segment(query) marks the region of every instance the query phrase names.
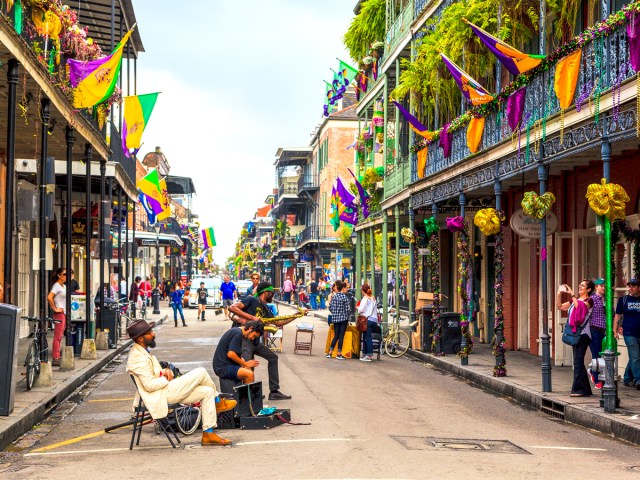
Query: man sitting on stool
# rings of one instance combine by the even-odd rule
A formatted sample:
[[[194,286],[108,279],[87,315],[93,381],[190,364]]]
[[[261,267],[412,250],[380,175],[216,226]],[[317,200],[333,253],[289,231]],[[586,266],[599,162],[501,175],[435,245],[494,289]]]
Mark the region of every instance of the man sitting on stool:
[[[156,324],[142,319],[134,322],[127,328],[127,333],[134,343],[129,354],[127,366],[127,372],[134,377],[138,388],[138,392],[152,418],[157,419],[165,418],[168,413],[168,404],[175,403],[191,404],[201,402],[203,435],[201,442],[202,446],[215,445],[230,445],[231,441],[220,437],[213,432],[213,428],[217,426],[217,413],[233,409],[237,401],[219,398],[214,383],[205,369],[200,367],[174,379],[173,373],[169,368],[163,369],[155,356],[151,355],[148,350],[156,347],[155,334],[152,329]],[[134,401],[134,409],[138,403],[138,393]]]
[[[266,318],[273,318],[274,314],[267,304],[272,302],[274,290],[272,285],[267,282],[260,282],[256,288],[256,296],[246,296],[245,298],[229,307],[230,311],[235,314],[233,327],[241,326],[248,321],[261,321],[259,317]],[[250,340],[245,337],[243,341],[242,357],[245,361],[253,358],[254,354],[268,361],[269,390],[270,388],[269,400],[283,400],[290,399],[291,396],[283,394],[279,389],[278,355],[272,351],[265,345],[259,342],[257,338]]]
[[[258,366],[259,362],[255,360],[243,360],[241,357],[243,346],[243,338],[251,342],[264,334],[264,327],[262,321],[249,321],[239,328],[232,328],[225,332],[219,341],[213,357],[213,370],[220,379],[226,379],[236,381],[241,381],[245,384],[254,382],[254,373],[252,369]]]

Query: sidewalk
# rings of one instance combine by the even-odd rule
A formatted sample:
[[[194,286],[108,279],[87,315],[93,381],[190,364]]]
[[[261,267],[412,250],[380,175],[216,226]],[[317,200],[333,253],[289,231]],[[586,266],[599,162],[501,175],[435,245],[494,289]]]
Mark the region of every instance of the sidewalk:
[[[0,450],[4,449],[15,440],[45,418],[48,413],[113,359],[130,346],[131,340],[122,339],[119,343],[117,348],[108,350],[97,350],[97,360],[82,360],[79,356],[75,357],[75,369],[70,371],[62,371],[57,367],[53,367],[52,385],[48,387],[35,387],[28,391],[24,380],[25,369],[23,365],[30,339],[26,338],[19,341],[18,357],[15,382],[16,386],[13,412],[8,416],[0,416]],[[162,302],[160,315],[150,315],[148,320],[159,322],[171,313],[171,309]],[[47,338],[50,346],[54,335],[49,331]]]
[[[605,413],[599,404],[600,391],[592,387],[594,396],[585,398],[573,398],[569,396],[573,377],[573,368],[552,366],[552,392],[542,392],[541,358],[530,354],[517,351],[506,351],[508,377],[499,378],[493,377],[493,368],[496,362],[489,344],[481,344],[476,341],[467,366],[460,366],[460,360],[456,355],[436,356],[416,350],[408,350],[407,355],[461,378],[470,383],[498,395],[510,398],[525,406],[541,411],[559,419],[604,433],[640,445],[640,390],[623,386],[620,380],[618,393],[620,400],[620,407],[612,414]],[[327,320],[328,309],[309,312],[309,316],[313,316]]]

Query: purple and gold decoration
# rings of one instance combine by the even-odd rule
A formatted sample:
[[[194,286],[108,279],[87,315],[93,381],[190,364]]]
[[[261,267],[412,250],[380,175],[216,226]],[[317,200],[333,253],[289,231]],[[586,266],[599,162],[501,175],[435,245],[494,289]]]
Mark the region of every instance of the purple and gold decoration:
[[[462,305],[462,311],[460,319],[460,323],[461,333],[464,338],[462,346],[458,356],[464,359],[472,352],[473,342],[469,329],[469,320],[470,316],[469,305],[469,296],[467,291],[468,277],[469,279],[468,267],[470,260],[470,255],[468,241],[468,227],[462,216],[451,217],[446,219],[448,229],[453,233],[458,233],[457,240],[459,266],[458,271],[459,275],[458,290]]]
[[[434,296],[433,303],[431,353],[437,356],[443,356],[444,354],[440,348],[440,340],[442,333],[442,324],[440,316],[440,260],[439,227],[434,216],[424,220],[426,234],[429,239],[429,245],[430,251],[429,264],[431,272],[431,289]]]

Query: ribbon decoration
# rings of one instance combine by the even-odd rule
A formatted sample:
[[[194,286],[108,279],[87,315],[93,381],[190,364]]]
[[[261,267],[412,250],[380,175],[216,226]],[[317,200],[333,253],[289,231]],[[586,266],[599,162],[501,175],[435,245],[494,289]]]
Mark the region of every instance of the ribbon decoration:
[[[409,243],[414,243],[415,241],[415,236],[412,230],[406,227],[401,229],[401,235],[403,239]]]
[[[469,123],[467,130],[467,145],[471,153],[475,153],[478,151],[482,138],[485,122],[485,117],[472,117]]]
[[[552,192],[547,192],[539,197],[535,192],[525,192],[521,205],[524,213],[529,216],[538,219],[543,219],[548,214],[556,200],[555,196]]]
[[[500,232],[501,221],[497,211],[493,208],[486,208],[478,211],[474,218],[474,223],[485,236],[495,235]]]
[[[450,217],[446,218],[446,220],[447,228],[453,233],[458,232],[462,232],[464,229],[464,221],[463,217],[459,216],[454,216],[456,217]]]
[[[437,224],[435,217],[431,217],[429,218],[424,220],[425,229],[427,236],[431,236],[439,232],[440,228]]]
[[[626,204],[630,199],[625,190],[621,185],[609,183],[603,177],[600,184],[590,184],[587,189],[586,197],[592,210],[599,216],[607,216],[610,221],[621,220],[625,220],[625,214]]]
[[[417,175],[419,179],[424,178],[426,171],[427,162],[428,154],[428,147],[426,146],[417,152]]]

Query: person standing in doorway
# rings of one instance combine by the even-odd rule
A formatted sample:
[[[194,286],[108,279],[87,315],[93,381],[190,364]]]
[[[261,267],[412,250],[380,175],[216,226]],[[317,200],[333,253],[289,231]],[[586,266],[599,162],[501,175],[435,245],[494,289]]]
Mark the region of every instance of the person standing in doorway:
[[[291,304],[291,299],[292,293],[294,289],[294,286],[290,276],[287,276],[285,281],[283,283],[283,288],[284,296],[283,301],[289,304]]]
[[[171,294],[171,305],[173,309],[174,315],[174,321],[176,329],[178,326],[177,314],[180,313],[181,320],[184,327],[187,326],[184,315],[183,310],[183,302],[184,290],[176,285],[174,285]]]
[[[53,280],[54,282],[48,295],[47,299],[50,306],[53,311],[54,329],[54,338],[52,346],[52,366],[60,366],[61,356],[61,340],[64,333],[66,322],[66,285],[65,285],[67,274],[66,269],[62,268],[58,268],[55,273]]]
[[[622,333],[628,351],[629,358],[627,367],[625,370],[623,381],[625,386],[634,387],[640,390],[640,279],[636,278],[631,278],[627,284],[629,294],[619,298],[617,303],[614,320],[614,331],[617,339]]]
[[[230,277],[228,275],[224,275],[224,280],[220,287],[222,295],[223,308],[225,313],[225,320],[229,320],[229,308],[234,302],[237,298],[237,291],[236,287],[234,283],[230,281]]]
[[[606,323],[604,302],[605,288],[604,284],[605,282],[603,278],[599,278],[594,281],[595,287],[595,293],[590,297],[593,303],[593,307],[592,311],[590,324],[591,338],[590,348],[592,359],[598,359],[602,350],[602,342],[604,338],[606,329]],[[588,368],[589,377],[596,389],[602,389],[603,383],[599,377],[599,373]]]
[[[317,310],[318,308],[318,296],[319,294],[318,285],[317,281],[313,280],[309,283],[309,287],[310,301],[312,310]]]

